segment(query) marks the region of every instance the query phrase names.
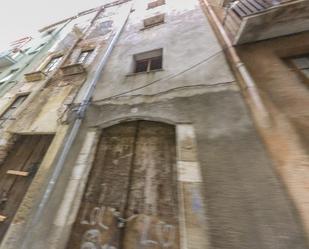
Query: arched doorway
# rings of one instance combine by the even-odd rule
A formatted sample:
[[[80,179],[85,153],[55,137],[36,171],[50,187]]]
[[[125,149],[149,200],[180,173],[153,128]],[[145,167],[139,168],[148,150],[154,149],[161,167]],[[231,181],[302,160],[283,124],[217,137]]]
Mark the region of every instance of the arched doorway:
[[[119,124],[103,129],[97,150],[95,160],[87,184],[77,218],[73,226],[67,249],[153,249],[166,248],[175,249],[179,248],[177,187],[176,164],[176,139],[174,126],[162,123],[149,121],[133,121]]]

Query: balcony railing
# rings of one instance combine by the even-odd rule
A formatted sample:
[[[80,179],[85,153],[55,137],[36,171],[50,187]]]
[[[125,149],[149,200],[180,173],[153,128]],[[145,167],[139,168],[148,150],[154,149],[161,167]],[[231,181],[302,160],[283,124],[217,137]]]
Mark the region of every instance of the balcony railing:
[[[303,4],[308,0],[301,1],[303,0],[237,0],[235,1],[231,1],[226,7],[225,13],[222,22],[225,27],[232,37],[237,39],[246,28],[246,20],[249,18],[253,19],[255,16],[260,17],[264,14],[266,15],[277,10],[281,12],[285,8],[297,8],[293,6],[298,6],[298,13],[303,12],[300,16],[304,16],[304,13],[308,12],[308,6]],[[299,8],[300,4],[307,6],[304,8]],[[276,20],[274,19],[273,23],[269,23],[269,25],[275,24]],[[262,19],[255,23],[263,23]],[[285,20],[291,20],[290,16]],[[296,14],[295,19],[299,17]],[[250,25],[253,23],[251,21]]]
[[[238,0],[230,3],[229,10],[227,10],[232,12],[241,19],[245,17],[266,11],[273,7],[283,4],[296,1],[297,0]]]

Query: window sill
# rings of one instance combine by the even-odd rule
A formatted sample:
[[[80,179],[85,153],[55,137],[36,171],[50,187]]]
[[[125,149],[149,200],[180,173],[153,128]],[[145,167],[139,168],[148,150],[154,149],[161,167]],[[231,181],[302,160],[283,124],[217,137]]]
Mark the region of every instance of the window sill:
[[[154,27],[159,26],[166,23],[165,21],[157,23],[156,23],[152,25],[141,28],[140,31],[142,31],[153,28]]]
[[[130,77],[140,75],[145,75],[158,72],[164,71],[164,69],[155,69],[157,70],[152,70],[148,72],[144,72],[132,73],[126,75],[126,77]]]

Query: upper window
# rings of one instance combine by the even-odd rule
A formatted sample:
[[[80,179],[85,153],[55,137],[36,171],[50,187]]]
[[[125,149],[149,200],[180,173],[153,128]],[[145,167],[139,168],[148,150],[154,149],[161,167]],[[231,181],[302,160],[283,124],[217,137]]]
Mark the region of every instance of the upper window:
[[[86,51],[82,51],[79,56],[77,60],[77,63],[82,64],[87,63],[87,61],[88,61],[90,57],[93,52],[93,50],[84,50]]]
[[[44,44],[40,44],[35,50],[29,52],[29,55],[34,54],[41,50],[45,45],[45,43],[42,43]]]
[[[4,78],[0,79],[0,84],[4,83],[6,81],[10,80],[19,69],[14,69],[10,71]]]
[[[160,14],[146,19],[144,19],[144,28],[148,28],[164,23],[165,16],[164,14]]]
[[[18,107],[24,102],[28,95],[20,95],[22,96],[18,96],[14,101],[4,112],[0,117],[0,127],[2,127],[6,121],[11,119],[12,116]]]
[[[165,4],[165,0],[155,0],[157,1],[153,1],[149,3],[148,4],[148,9],[154,8]]]
[[[162,49],[159,49],[151,51],[135,55],[134,58],[135,62],[135,66],[134,73],[147,72],[162,69]]]
[[[54,70],[60,63],[62,59],[62,56],[56,56],[58,57],[53,57],[45,67],[44,70],[45,73],[48,73]]]

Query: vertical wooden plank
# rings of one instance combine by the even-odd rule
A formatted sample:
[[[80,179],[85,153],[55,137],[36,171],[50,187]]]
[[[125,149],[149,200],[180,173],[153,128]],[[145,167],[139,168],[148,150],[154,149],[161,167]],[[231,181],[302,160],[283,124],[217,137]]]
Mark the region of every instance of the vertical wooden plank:
[[[178,219],[177,194],[177,190],[175,170],[176,155],[174,126],[155,122],[145,121],[139,121],[135,155],[133,165],[133,172],[131,176],[131,182],[130,191],[126,213],[127,221],[124,234],[123,247],[127,249],[142,248],[152,249],[163,248],[168,248],[175,249],[179,248]]]

